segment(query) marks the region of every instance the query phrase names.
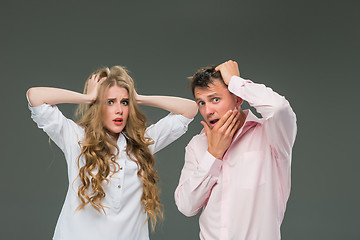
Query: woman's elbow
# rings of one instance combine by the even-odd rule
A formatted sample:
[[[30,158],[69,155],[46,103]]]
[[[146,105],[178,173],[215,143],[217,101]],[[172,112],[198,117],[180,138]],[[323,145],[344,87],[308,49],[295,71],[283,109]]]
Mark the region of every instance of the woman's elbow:
[[[198,113],[198,109],[197,105],[193,100],[192,102],[189,106],[187,112],[183,115],[186,117],[190,119],[194,118],[197,114]]]
[[[26,93],[26,97],[27,99],[29,104],[33,107],[35,107],[41,105],[40,101],[38,100],[36,96],[38,95],[37,92],[38,88],[36,87],[32,87],[28,89]]]

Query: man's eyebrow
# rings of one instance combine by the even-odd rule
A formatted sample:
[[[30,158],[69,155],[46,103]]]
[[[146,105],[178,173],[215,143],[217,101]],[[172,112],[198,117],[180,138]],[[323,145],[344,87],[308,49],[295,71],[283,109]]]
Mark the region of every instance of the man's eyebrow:
[[[208,95],[204,98],[208,99],[221,95],[218,93],[213,93]],[[203,100],[199,98],[195,98],[195,102],[201,101]]]
[[[215,93],[211,94],[205,97],[209,98],[212,98],[216,96],[217,96],[221,95],[218,93]]]

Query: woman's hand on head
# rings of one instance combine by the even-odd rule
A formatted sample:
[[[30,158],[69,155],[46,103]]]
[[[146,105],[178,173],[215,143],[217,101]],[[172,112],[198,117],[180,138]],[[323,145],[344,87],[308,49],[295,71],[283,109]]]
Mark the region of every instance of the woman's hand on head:
[[[108,78],[104,77],[100,79],[98,74],[94,74],[89,78],[88,82],[87,91],[87,95],[89,95],[93,103],[96,99],[98,94],[98,90],[100,86],[100,85]]]
[[[141,104],[141,95],[138,94],[134,88],[134,93],[135,101],[138,103],[136,104]]]

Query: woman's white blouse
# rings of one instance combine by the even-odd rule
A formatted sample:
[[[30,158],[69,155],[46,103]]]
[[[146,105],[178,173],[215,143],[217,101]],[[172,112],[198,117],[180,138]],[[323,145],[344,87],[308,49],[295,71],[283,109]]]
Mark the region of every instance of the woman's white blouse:
[[[142,194],[142,181],[137,175],[138,168],[135,162],[128,157],[125,150],[126,146],[126,139],[121,133],[117,142],[120,152],[117,161],[121,169],[110,178],[108,184],[104,183],[104,189],[106,196],[102,201],[102,205],[105,206],[106,214],[98,212],[88,204],[83,210],[76,210],[81,203],[78,197],[78,189],[80,182],[78,175],[79,169],[77,165],[77,160],[80,153],[79,143],[84,137],[84,129],[71,120],[65,117],[56,106],[46,104],[36,107],[29,106],[32,119],[36,122],[39,128],[43,129],[63,152],[65,156],[68,168],[68,177],[69,185],[65,201],[57,223],[53,239],[60,240],[89,240],[93,239],[120,240],[144,240],[149,239],[147,216],[142,206],[140,201]],[[180,115],[170,114],[154,124],[148,127],[146,131],[146,135],[154,140],[154,144],[149,146],[150,150],[155,153],[163,148],[178,138],[186,132],[188,124],[193,120]],[[82,157],[79,164],[84,163],[84,159]]]

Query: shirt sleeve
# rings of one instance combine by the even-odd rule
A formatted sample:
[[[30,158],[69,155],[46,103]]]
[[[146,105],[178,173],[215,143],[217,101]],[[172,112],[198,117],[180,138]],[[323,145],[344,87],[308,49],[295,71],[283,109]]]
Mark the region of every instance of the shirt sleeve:
[[[203,156],[198,156],[201,151],[197,151],[193,139],[185,149],[185,162],[178,185],[175,191],[175,201],[178,208],[185,216],[192,216],[197,214],[206,203],[211,193],[212,188],[216,184],[219,177],[222,165],[222,161],[214,157],[207,151],[202,151]]]
[[[275,92],[270,88],[262,84],[256,84],[249,80],[246,80],[236,76],[233,76],[230,81],[228,87],[229,91],[246,101],[260,113],[264,120],[264,129],[267,137],[271,145],[277,150],[278,154],[282,155],[284,158],[289,159],[296,135],[297,131],[296,120],[296,116],[287,100],[282,96]]]
[[[148,147],[153,154],[159,151],[183,135],[187,130],[188,124],[194,119],[189,119],[181,115],[170,113],[165,117],[160,120],[156,123],[148,127],[145,134],[146,136],[151,138],[155,143]]]
[[[29,104],[29,108],[31,112],[31,118],[36,122],[38,127],[43,130],[58,147],[66,154],[66,146],[71,143],[75,144],[79,141],[77,137],[81,130],[81,127],[79,126],[71,120],[66,118],[61,112],[56,105],[44,104],[36,107],[31,107]]]

